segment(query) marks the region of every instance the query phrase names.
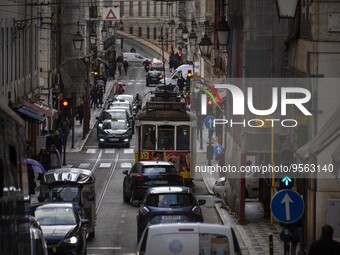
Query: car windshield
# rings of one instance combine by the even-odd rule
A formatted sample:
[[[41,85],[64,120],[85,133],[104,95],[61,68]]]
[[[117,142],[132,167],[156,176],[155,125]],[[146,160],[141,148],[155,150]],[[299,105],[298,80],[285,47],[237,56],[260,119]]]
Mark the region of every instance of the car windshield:
[[[114,130],[123,129],[127,129],[127,123],[122,121],[108,121],[104,123],[103,126],[104,129],[110,129]]]
[[[147,174],[171,174],[178,173],[178,172],[175,167],[171,166],[146,166],[142,168],[142,173]]]
[[[194,201],[193,196],[190,194],[184,194],[180,193],[176,194],[171,193],[173,194],[150,194],[146,199],[145,204],[149,206],[155,207],[166,208],[179,206],[182,207],[189,206],[193,205]]]
[[[42,226],[47,225],[72,225],[76,224],[76,220],[74,212],[71,207],[58,207],[54,208],[38,208],[35,212],[35,216],[37,220]]]

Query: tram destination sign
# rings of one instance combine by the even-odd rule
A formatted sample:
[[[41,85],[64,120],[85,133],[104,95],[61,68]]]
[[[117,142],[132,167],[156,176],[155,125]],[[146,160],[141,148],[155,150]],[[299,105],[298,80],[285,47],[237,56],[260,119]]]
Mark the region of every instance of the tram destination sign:
[[[186,110],[186,103],[182,102],[148,102],[147,101],[146,106],[147,111],[152,110]]]

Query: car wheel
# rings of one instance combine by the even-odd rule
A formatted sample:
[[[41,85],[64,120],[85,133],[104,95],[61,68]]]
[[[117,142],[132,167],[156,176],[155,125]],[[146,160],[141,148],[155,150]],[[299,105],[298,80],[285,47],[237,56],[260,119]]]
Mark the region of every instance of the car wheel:
[[[130,202],[130,198],[125,194],[125,191],[123,191],[123,199],[124,203],[129,203]]]
[[[130,204],[133,205],[135,198],[134,192],[132,188],[130,189],[132,189],[131,194],[130,200]]]
[[[93,230],[93,231],[89,233],[89,238],[94,238],[95,236],[95,230]]]

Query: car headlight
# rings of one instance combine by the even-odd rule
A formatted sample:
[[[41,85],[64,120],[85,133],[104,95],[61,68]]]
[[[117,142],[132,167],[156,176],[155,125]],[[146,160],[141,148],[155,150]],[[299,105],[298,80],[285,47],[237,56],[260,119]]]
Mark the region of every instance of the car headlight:
[[[69,238],[68,238],[63,241],[64,243],[75,244],[76,244],[78,240],[77,237],[73,236]]]
[[[197,206],[195,206],[192,210],[192,212],[196,214],[196,215],[200,215],[201,213],[201,209]]]
[[[123,142],[128,142],[130,140],[127,138],[123,140],[125,141]]]
[[[100,142],[104,142],[106,140],[104,138],[100,138],[99,140]]]

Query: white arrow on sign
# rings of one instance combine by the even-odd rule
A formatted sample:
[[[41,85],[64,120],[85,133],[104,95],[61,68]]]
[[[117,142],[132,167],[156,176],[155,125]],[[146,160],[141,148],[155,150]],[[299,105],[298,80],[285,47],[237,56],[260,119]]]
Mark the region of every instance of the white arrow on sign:
[[[217,146],[217,154],[220,154],[221,150],[222,150],[220,146]]]
[[[285,203],[285,204],[286,220],[289,221],[290,219],[290,208],[289,203],[293,203],[293,202],[289,195],[288,194],[287,192],[281,202],[282,203],[280,204]]]
[[[208,123],[209,123],[209,127],[212,128],[213,127],[212,122],[213,122],[212,118],[209,118]]]

